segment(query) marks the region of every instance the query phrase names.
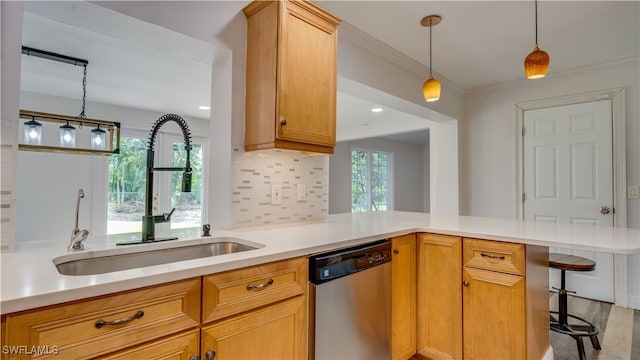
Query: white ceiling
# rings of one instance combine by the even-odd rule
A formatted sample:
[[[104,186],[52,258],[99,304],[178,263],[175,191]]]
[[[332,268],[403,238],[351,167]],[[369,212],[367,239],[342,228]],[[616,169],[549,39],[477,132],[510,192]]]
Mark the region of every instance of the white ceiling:
[[[200,105],[209,105],[211,93],[211,65],[216,55],[216,48],[208,43],[86,3],[78,2],[57,3],[53,2],[26,2],[23,29],[23,45],[38,49],[88,60],[87,73],[87,101],[99,102],[168,113],[176,113],[197,118],[209,118],[209,110],[199,110]],[[33,56],[22,55],[21,86],[23,90],[82,100],[83,67],[48,60]],[[90,105],[86,113],[90,117]]]
[[[94,4],[81,2],[25,2],[24,45],[90,60],[88,80],[88,100],[135,107],[157,111],[176,112],[195,117],[209,118],[196,107],[210,101],[210,68],[216,52],[215,46],[118,13],[123,10],[141,19],[150,6],[162,7],[168,22],[183,6],[200,7],[192,26],[202,21],[210,22],[217,36],[248,1],[167,2],[137,2],[119,1]],[[442,23],[433,28],[433,73],[463,90],[523,79],[522,61],[534,47],[534,1],[321,1],[317,3],[353,26],[428,67],[428,29],[419,25],[420,18],[434,13],[443,17]],[[638,56],[640,44],[640,1],[539,1],[539,44],[551,57],[549,74]],[[408,127],[419,131],[421,118],[392,109],[386,109],[381,113],[370,113],[377,104],[340,92],[338,96],[338,138],[346,126],[368,123],[366,127],[360,126],[360,138],[367,131],[375,137],[386,127],[386,133],[393,133],[401,122],[407,122]],[[23,89],[80,99],[81,94],[81,68],[23,56]]]
[[[479,87],[523,78],[523,61],[527,54],[532,51],[535,43],[534,1],[318,1],[320,5],[350,24],[425,65],[429,65],[428,39],[429,31],[420,25],[420,20],[427,15],[436,14],[442,16],[442,22],[433,28],[433,70],[466,90]],[[540,47],[550,54],[550,73],[609,62],[639,54],[640,40],[640,1],[538,1],[538,35]]]

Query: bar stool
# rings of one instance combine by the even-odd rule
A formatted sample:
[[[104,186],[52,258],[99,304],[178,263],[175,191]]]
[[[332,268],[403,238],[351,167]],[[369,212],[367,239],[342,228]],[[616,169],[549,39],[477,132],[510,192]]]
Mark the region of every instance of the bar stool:
[[[567,293],[576,293],[565,289],[565,271],[594,271],[596,263],[589,259],[573,255],[554,253],[549,253],[549,267],[561,270],[561,288],[552,288],[559,291],[558,311],[550,311],[550,329],[556,332],[568,335],[576,340],[579,354],[580,360],[585,360],[586,356],[582,337],[589,337],[595,350],[602,350],[597,335],[599,331],[593,324],[584,319],[574,315],[569,314],[567,308]],[[571,318],[577,320],[578,324],[569,324],[568,319]],[[553,317],[555,313],[558,317]]]

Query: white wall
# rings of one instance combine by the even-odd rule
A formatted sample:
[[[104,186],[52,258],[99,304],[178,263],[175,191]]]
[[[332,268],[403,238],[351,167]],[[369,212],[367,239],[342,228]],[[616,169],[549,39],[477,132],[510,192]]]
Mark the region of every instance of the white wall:
[[[5,251],[13,251],[15,244],[15,221],[16,217],[15,204],[16,197],[15,192],[15,178],[17,150],[15,135],[19,110],[19,92],[21,61],[20,54],[22,31],[22,20],[23,4],[19,2],[12,2],[2,1],[0,5],[0,35],[2,48],[1,53],[1,72],[0,77],[1,81],[0,132],[0,156],[1,160],[0,175],[0,197],[1,201],[0,230],[0,250]]]
[[[378,150],[393,153],[393,196],[394,211],[412,211],[423,212],[428,210],[424,205],[424,193],[429,193],[429,181],[428,158],[426,159],[427,169],[425,173],[425,163],[423,146],[379,138],[370,138],[343,142],[339,142],[334,150],[334,154],[329,157],[329,213],[340,213],[351,212],[351,146],[357,146],[367,149]]]
[[[460,145],[460,205],[462,214],[466,215],[511,218],[516,217],[516,117],[515,104],[524,101],[574,94],[591,91],[622,87],[626,89],[626,162],[627,185],[640,184],[640,65],[637,57],[613,64],[575,71],[559,73],[551,73],[544,79],[532,81],[523,80],[499,86],[477,89],[464,96],[464,114],[460,123],[459,141]],[[636,304],[640,309],[640,256],[630,256],[628,263],[628,280],[629,304]],[[640,228],[640,204],[638,199],[627,199],[627,227]]]

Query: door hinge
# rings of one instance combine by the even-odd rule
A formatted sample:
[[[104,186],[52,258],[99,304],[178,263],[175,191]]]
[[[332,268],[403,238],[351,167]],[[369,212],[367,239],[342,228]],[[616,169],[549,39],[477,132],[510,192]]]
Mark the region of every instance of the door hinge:
[[[524,193],[522,193],[522,202],[525,202],[526,196],[526,194]]]
[[[522,127],[521,132],[523,137],[524,137],[526,132],[525,127]]]

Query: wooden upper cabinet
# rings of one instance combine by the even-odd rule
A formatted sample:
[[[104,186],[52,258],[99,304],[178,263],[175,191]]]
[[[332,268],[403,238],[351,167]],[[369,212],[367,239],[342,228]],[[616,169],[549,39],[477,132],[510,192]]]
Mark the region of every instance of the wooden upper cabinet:
[[[254,1],[243,9],[247,22],[246,96],[245,111],[245,151],[277,148],[322,153],[333,153],[336,136],[337,49],[337,28],[340,20],[309,1]]]

